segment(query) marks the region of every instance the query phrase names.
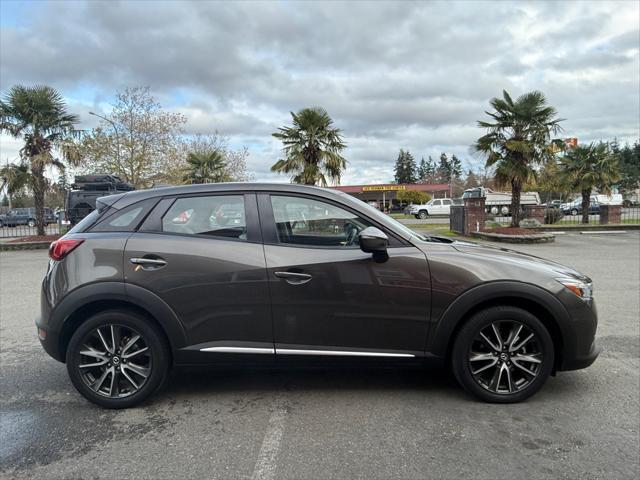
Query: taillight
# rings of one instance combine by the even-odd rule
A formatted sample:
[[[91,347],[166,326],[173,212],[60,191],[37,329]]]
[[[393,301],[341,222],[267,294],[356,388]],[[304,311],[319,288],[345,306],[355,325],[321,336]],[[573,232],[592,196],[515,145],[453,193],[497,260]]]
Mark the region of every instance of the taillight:
[[[63,239],[65,238],[52,242],[49,248],[49,257],[54,260],[58,261],[63,259],[63,258],[77,247],[84,242],[84,239]]]

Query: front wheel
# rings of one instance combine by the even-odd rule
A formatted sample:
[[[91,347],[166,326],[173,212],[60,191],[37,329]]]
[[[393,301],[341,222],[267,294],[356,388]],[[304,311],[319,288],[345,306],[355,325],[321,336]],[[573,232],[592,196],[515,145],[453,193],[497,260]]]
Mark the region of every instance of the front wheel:
[[[34,219],[29,219],[27,223],[28,226],[31,227],[35,227],[36,223]]]
[[[576,209],[572,209],[570,213],[571,213],[572,216],[574,216],[578,215],[578,210]]]
[[[554,360],[553,342],[546,328],[538,318],[523,309],[507,306],[497,306],[478,312],[462,327],[455,340],[451,360],[454,373],[459,383],[468,391],[484,401],[499,403],[509,403],[521,401],[536,393],[544,384],[552,371]]]
[[[421,210],[418,215],[419,219],[423,219],[423,220],[428,218],[428,212],[424,210]]]
[[[66,361],[69,376],[76,389],[91,402],[106,408],[127,408],[138,404],[155,392],[164,382],[167,375],[169,364],[169,349],[163,337],[146,318],[132,312],[122,311],[108,311],[97,314],[82,324],[73,335],[67,348]]]

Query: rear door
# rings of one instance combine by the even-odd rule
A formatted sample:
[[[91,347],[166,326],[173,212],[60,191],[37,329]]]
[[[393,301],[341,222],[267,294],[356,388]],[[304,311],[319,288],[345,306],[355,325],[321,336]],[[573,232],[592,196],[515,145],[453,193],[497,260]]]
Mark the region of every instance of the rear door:
[[[246,359],[246,355],[259,356],[263,359],[274,354],[269,293],[255,197],[253,193],[217,193],[211,193],[163,199],[145,221],[141,228],[128,239],[124,259],[127,285],[142,287],[156,294],[172,308],[183,325],[190,345],[179,354],[183,360],[216,362],[230,360]]]
[[[443,199],[442,202],[442,214],[445,215],[450,215],[451,210],[452,200],[450,199]]]

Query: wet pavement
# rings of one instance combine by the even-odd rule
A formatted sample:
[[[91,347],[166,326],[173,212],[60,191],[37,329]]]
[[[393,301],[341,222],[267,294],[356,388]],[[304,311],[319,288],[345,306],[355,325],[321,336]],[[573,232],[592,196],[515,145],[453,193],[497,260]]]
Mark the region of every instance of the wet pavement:
[[[600,319],[598,338],[605,351],[591,368],[557,375],[529,402],[513,405],[488,405],[470,399],[444,371],[404,370],[267,370],[239,371],[206,369],[174,372],[168,387],[139,408],[122,411],[103,410],[86,402],[72,387],[64,366],[45,355],[37,341],[33,320],[39,311],[39,284],[48,260],[46,251],[0,252],[0,478],[83,478],[156,479],[183,478],[474,478],[479,479],[510,478],[638,478],[640,461],[640,233],[612,235],[562,234],[553,244],[518,245],[515,249],[556,260],[581,270],[593,278]]]

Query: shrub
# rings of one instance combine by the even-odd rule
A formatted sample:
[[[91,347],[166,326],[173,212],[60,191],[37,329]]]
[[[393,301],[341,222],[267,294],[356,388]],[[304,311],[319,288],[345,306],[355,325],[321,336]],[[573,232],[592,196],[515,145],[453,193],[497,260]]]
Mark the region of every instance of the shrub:
[[[550,208],[545,211],[544,222],[546,224],[554,224],[561,220],[564,216],[561,210],[556,208]]]
[[[431,197],[427,192],[416,191],[402,190],[397,192],[397,196],[396,197],[398,201],[420,205],[425,203],[429,201]]]

